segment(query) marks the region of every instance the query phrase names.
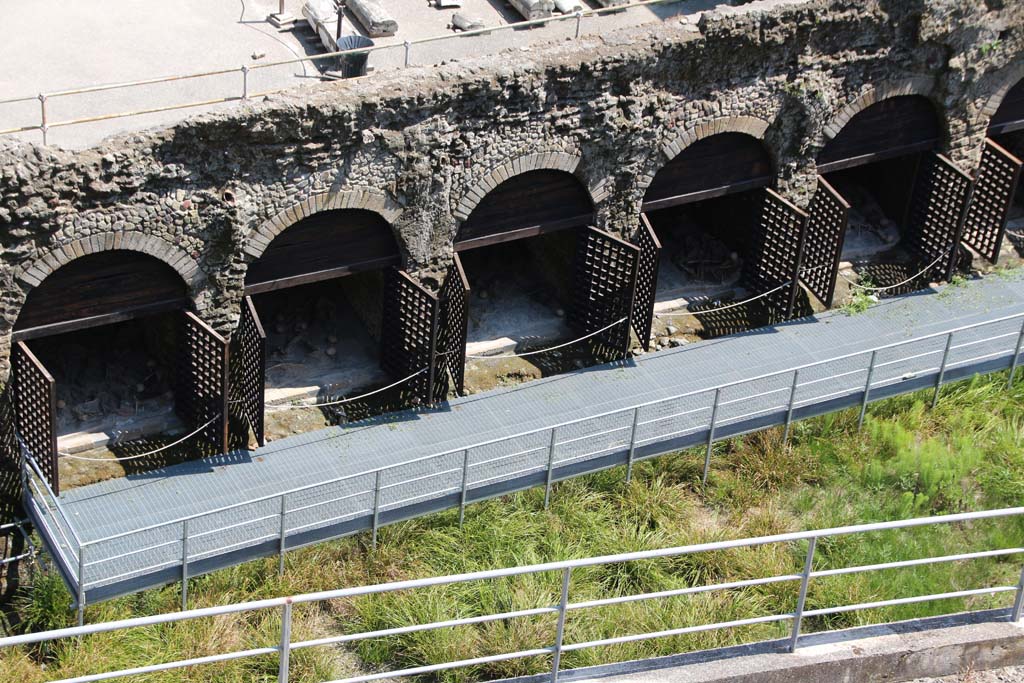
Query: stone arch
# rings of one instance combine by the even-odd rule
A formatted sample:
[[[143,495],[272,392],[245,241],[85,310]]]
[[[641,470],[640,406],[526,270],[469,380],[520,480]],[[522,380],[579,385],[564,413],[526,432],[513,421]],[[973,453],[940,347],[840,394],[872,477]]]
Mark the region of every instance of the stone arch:
[[[562,151],[531,152],[505,162],[492,169],[464,192],[458,202],[453,212],[455,218],[459,221],[466,221],[472,212],[489,193],[510,178],[532,171],[541,170],[553,170],[567,172],[579,178],[590,194],[591,200],[595,206],[601,201],[606,198],[610,191],[605,180],[590,182],[579,172],[583,154]]]
[[[190,288],[194,286],[200,274],[199,265],[188,253],[158,237],[136,232],[113,232],[80,239],[58,245],[17,273],[16,278],[32,288],[41,284],[45,278],[61,267],[82,256],[116,250],[136,251],[153,257],[174,269]]]
[[[823,128],[822,137],[818,142],[819,147],[835,137],[854,116],[872,105],[887,99],[901,96],[920,95],[932,101],[935,85],[935,78],[931,76],[919,76],[900,80],[884,81],[874,85],[841,108],[837,113]]]
[[[662,145],[661,150],[666,162],[671,161],[689,146],[702,139],[721,133],[743,133],[763,141],[771,122],[752,116],[729,116],[704,121],[682,132],[676,132]]]
[[[322,211],[341,209],[361,209],[374,212],[382,216],[393,227],[405,209],[381,191],[367,187],[350,187],[340,190],[315,194],[279,213],[262,223],[247,239],[244,248],[245,253],[253,259],[259,258],[274,239],[287,228],[305,218]]]
[[[1000,75],[999,85],[996,89],[985,101],[979,112],[976,124],[981,129],[987,129],[989,121],[997,112],[1008,92],[1019,82],[1024,79],[1024,62],[1019,62],[1010,65],[1004,73]]]

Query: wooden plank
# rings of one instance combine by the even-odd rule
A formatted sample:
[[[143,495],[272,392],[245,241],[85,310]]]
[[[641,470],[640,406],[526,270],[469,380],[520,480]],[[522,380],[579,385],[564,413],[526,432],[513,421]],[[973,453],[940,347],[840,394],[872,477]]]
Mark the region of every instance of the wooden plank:
[[[456,251],[522,238],[556,230],[584,226],[593,222],[594,207],[588,191],[577,178],[567,172],[550,170],[539,170],[520,174],[502,183],[484,197],[460,228],[456,241]],[[473,246],[461,246],[473,242]]]
[[[825,173],[857,165],[861,165],[903,154],[932,149],[943,136],[940,115],[932,102],[923,96],[909,95],[890,98],[874,104],[855,115],[831,141],[827,143],[817,158],[819,172]],[[842,166],[836,162],[846,162]]]
[[[249,295],[341,277],[365,270],[397,265],[401,258],[390,224],[380,215],[370,211],[354,209],[341,209],[321,212],[308,217],[286,229],[273,240],[261,257],[249,265],[245,280],[245,293]]]
[[[701,140],[691,145],[662,168],[656,175],[644,197],[643,211],[648,211],[679,204],[767,186],[773,174],[771,159],[761,140],[742,133],[722,133]]]
[[[151,256],[126,250],[115,250],[81,257],[58,269],[30,292],[15,326],[15,332],[26,338],[95,326],[146,315],[158,310],[185,307],[188,302],[186,285],[177,273],[169,266]]]

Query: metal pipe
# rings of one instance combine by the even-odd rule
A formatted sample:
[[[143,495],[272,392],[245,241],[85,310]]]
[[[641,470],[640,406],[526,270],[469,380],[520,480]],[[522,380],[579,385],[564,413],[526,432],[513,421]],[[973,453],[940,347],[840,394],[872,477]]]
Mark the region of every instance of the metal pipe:
[[[404,67],[409,67],[410,65],[411,51],[412,43],[407,40],[404,43]]]
[[[382,470],[377,470],[375,475],[374,498],[372,524],[372,546],[375,550],[377,546],[379,520],[379,511],[380,503]]]
[[[796,395],[799,381],[799,370],[794,370],[789,402],[785,423],[783,442],[784,444],[788,443],[790,434]]]
[[[862,402],[858,420],[858,431],[862,429],[868,403],[877,357],[878,350],[876,348],[872,353],[867,373],[867,377],[864,388]]]
[[[1011,619],[1014,623],[1019,622],[1021,618],[1022,608],[1024,605],[1024,568],[1022,568],[1019,580],[1017,585],[1015,597],[1011,614]]]
[[[702,480],[702,484],[706,486],[709,473],[713,444],[714,440],[717,416],[722,388],[717,388],[715,392],[710,425],[708,434],[706,452]]]
[[[246,101],[248,98],[248,76],[249,68],[247,65],[243,65],[241,69],[243,84],[241,99]]]
[[[799,637],[808,588],[809,581],[812,575],[814,554],[816,546],[817,537],[811,537],[808,541],[808,547],[799,591],[798,600],[794,616],[792,630],[790,638],[789,649],[791,653],[796,651]]]
[[[279,649],[279,670],[278,679],[279,683],[288,683],[289,677],[289,667],[291,640],[292,608],[292,601],[286,601],[283,606],[282,611],[282,622]]]
[[[42,134],[44,147],[47,143],[48,120],[47,111],[47,105],[46,107],[47,98],[47,94],[40,93],[38,96],[41,108],[41,122],[39,128]]]
[[[640,408],[638,407],[634,409],[629,450],[627,456],[627,467],[625,480],[627,484],[631,481],[633,467],[635,456],[636,445]]]
[[[552,666],[551,675],[550,679],[551,683],[557,683],[559,671],[564,638],[564,629],[568,603],[569,603],[569,593],[571,573],[571,568],[567,568],[563,570],[560,600],[556,629],[556,634],[555,643],[553,647]]]
[[[576,23],[575,38],[579,39],[581,35],[581,28],[583,16],[583,11],[578,9],[575,15],[576,19]]]
[[[187,611],[188,589],[188,562],[189,552],[188,548],[189,534],[189,521],[187,520],[183,523],[181,544],[182,548],[181,577],[181,606],[182,611]]]
[[[287,511],[286,502],[286,496],[282,494],[280,504],[280,517],[279,540],[279,558],[278,575],[283,577],[285,568],[286,538],[286,515]]]
[[[547,510],[549,508],[550,496],[552,486],[555,451],[557,443],[557,434],[558,428],[556,427],[551,429],[551,433],[549,447],[549,454],[547,468],[544,502],[544,509]]]
[[[1011,362],[1009,378],[1008,379],[1008,389],[1012,388],[1022,349],[1024,345],[1024,322],[1022,322],[1021,329],[1019,333],[1013,357]]]
[[[945,374],[953,338],[953,333],[948,334],[945,346],[939,371],[937,376],[933,398],[931,406],[934,409],[937,405],[941,389]]]
[[[464,449],[463,454],[463,462],[460,499],[459,512],[459,528],[463,526],[465,515],[465,511],[467,500],[467,493],[469,462],[469,449]]]
[[[77,596],[77,603],[76,607],[77,615],[77,623],[80,628],[84,626],[84,613],[86,601],[85,591],[84,548],[80,548],[78,556]]]

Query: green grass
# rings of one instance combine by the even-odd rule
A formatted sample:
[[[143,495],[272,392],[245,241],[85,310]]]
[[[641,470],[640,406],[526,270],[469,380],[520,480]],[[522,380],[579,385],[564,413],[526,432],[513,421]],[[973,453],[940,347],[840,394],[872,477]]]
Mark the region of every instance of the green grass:
[[[628,486],[620,468],[557,484],[549,511],[543,510],[543,490],[531,490],[469,507],[462,529],[453,511],[383,528],[375,552],[364,535],[289,553],[285,577],[276,576],[276,559],[254,562],[191,581],[191,604],[197,607],[330,588],[856,523],[1019,505],[1024,495],[1024,381],[1007,393],[1005,373],[948,386],[934,411],[927,392],[873,404],[863,432],[856,431],[857,411],[845,411],[794,425],[792,443],[783,445],[779,429],[716,444],[708,486],[701,486],[702,449],[640,462]],[[268,612],[141,629],[0,654],[0,680],[34,681],[277,643],[279,614]],[[317,637],[557,604],[560,576],[555,572],[488,582],[470,583],[296,607],[295,638]],[[556,631],[553,614],[372,640],[347,648],[322,646],[293,653],[292,681],[318,681],[357,673],[464,659],[551,644]],[[725,551],[574,570],[571,599],[578,601],[801,571],[805,543]],[[789,582],[731,591],[629,603],[571,613],[566,625],[566,643],[793,611],[798,584]],[[1014,519],[990,521],[821,539],[816,555],[816,568],[839,567],[1022,545],[1024,524]],[[1020,556],[839,576],[811,582],[808,609],[1017,582]],[[566,653],[563,666],[575,667],[781,637],[789,627],[787,622],[674,637]],[[1006,595],[910,605],[805,620],[805,632],[1004,605],[1012,598]],[[40,575],[21,595],[16,609],[26,628],[39,629],[70,624],[69,598],[57,579]],[[142,681],[276,681],[276,658],[268,657],[148,676]],[[180,594],[168,587],[89,607],[86,620],[94,622],[176,610]],[[434,679],[465,681],[541,672],[551,666],[547,657],[538,657],[439,673]]]

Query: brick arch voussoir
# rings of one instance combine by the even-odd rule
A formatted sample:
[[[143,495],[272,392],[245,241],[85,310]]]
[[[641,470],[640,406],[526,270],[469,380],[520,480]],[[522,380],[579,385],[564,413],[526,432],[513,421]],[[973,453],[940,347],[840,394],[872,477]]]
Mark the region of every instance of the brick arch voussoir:
[[[1005,69],[1003,73],[999,75],[998,85],[982,106],[975,122],[979,128],[984,129],[988,127],[990,120],[996,113],[1010,89],[1014,87],[1017,83],[1024,79],[1024,62],[1016,62]]]
[[[284,230],[305,218],[322,211],[341,209],[361,209],[375,212],[382,216],[393,227],[403,212],[403,207],[385,194],[373,188],[349,186],[338,190],[315,194],[279,213],[264,222],[249,235],[244,246],[245,253],[252,259],[259,258],[274,239]]]
[[[820,146],[833,139],[854,116],[875,104],[894,97],[917,95],[933,100],[936,83],[935,77],[930,76],[919,76],[910,78],[881,82],[873,85],[867,90],[842,107],[823,128],[821,139],[817,141]]]

